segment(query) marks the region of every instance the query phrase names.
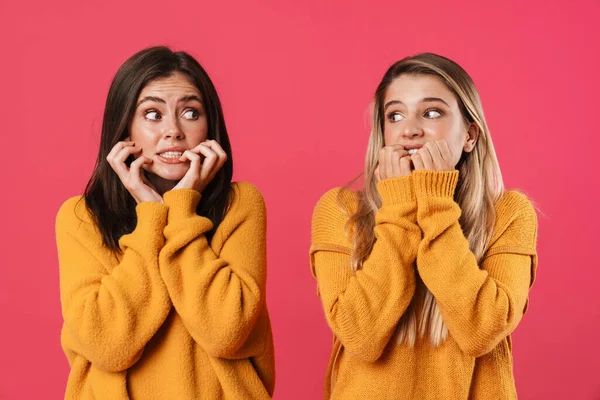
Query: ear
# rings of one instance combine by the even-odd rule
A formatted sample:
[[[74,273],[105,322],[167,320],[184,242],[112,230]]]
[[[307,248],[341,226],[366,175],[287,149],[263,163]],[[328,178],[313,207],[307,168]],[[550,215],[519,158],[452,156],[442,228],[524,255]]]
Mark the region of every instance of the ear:
[[[471,152],[474,148],[479,136],[479,127],[474,123],[470,123],[467,130],[467,138],[466,142],[463,147],[463,151],[467,152]]]

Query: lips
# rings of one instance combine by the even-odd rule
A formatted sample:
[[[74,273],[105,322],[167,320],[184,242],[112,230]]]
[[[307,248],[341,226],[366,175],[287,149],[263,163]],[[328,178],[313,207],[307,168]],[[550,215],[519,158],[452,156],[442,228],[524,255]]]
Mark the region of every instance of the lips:
[[[165,152],[157,154],[160,156],[160,157],[172,159],[179,159],[183,154],[183,152],[175,151],[167,151]]]
[[[180,147],[170,147],[157,152],[157,159],[162,162],[168,164],[176,164],[183,162],[179,160],[183,154],[187,149]]]
[[[417,153],[418,150],[424,146],[421,144],[406,144],[408,145],[403,145],[403,148],[407,151],[409,155],[413,155],[413,154]]]

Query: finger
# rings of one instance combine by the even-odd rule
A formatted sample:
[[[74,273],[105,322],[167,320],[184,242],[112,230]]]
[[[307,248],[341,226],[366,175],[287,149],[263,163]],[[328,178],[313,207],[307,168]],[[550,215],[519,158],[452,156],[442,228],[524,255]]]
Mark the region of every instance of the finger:
[[[396,151],[397,150],[404,150],[404,146],[399,144],[392,144],[385,147],[390,147],[394,150]]]
[[[411,156],[411,159],[415,170],[421,170],[425,169],[421,155],[417,152]]]
[[[134,142],[128,141],[120,141],[114,146],[113,147],[107,156],[107,161],[111,162],[112,159],[125,147],[129,146],[133,147],[134,146]]]
[[[386,151],[384,146],[379,152],[379,163],[378,161],[379,170],[380,180],[383,180],[387,176],[386,171],[385,157]]]
[[[396,177],[401,176],[400,162],[401,158],[407,155],[407,151],[403,150],[404,149],[399,149],[394,152],[392,162],[392,166],[393,176]]]
[[[210,164],[211,169],[206,171],[212,171],[214,172],[207,177],[212,178],[210,175],[214,175],[218,169],[220,169],[227,159],[227,155],[216,141],[210,140],[211,141],[206,141],[202,143],[197,147],[201,148],[202,147],[210,149],[216,156],[214,164]]]
[[[202,164],[202,167],[200,175],[202,180],[208,179],[211,175],[213,169],[217,163],[218,159],[218,154],[209,147],[205,146],[200,146],[199,149],[201,153],[205,158]]]
[[[393,166],[393,162],[394,158],[398,158],[397,157],[395,153],[395,149],[391,146],[386,146],[385,159],[386,170],[387,174],[384,178],[385,179],[393,177],[394,170]]]
[[[201,156],[195,153],[190,150],[185,150],[179,160],[183,162],[189,161],[190,165],[187,171],[184,176],[176,186],[177,187],[185,187],[189,189],[193,189],[197,186],[200,181],[200,175],[202,164]]]
[[[197,154],[191,150],[185,150],[180,158],[180,161],[184,161],[182,162],[189,161],[190,163],[190,169],[195,168],[196,171],[199,171],[199,168],[201,163],[201,159],[200,155]]]
[[[196,154],[200,154],[200,148],[204,145],[201,143],[189,150],[190,151]]]
[[[426,148],[425,146],[418,150],[417,154],[419,154],[423,165],[424,169],[429,170],[433,170],[433,160],[431,155],[427,147]]]
[[[130,171],[129,175],[130,179],[130,183],[144,183],[145,180],[142,175],[141,168],[145,165],[149,165],[153,163],[153,160],[149,158],[144,156],[140,156],[140,157],[132,162],[130,166]]]
[[[411,174],[411,157],[409,156],[405,156],[400,159],[400,176],[410,176]]]
[[[432,160],[432,166],[437,170],[444,169],[444,164],[445,164],[440,151],[436,143],[434,142],[429,142],[425,144],[425,146],[428,150],[431,156]]]
[[[127,159],[130,156],[136,153],[138,153],[142,151],[142,147],[138,146],[125,146],[115,155],[114,159],[113,159],[115,163],[124,163]]]
[[[113,169],[117,174],[121,180],[121,181],[126,182],[129,171],[125,161],[130,155],[141,152],[142,148],[141,147],[125,146],[115,155],[109,163]]]
[[[381,179],[379,171],[379,166],[377,166],[375,170],[374,175],[376,179],[376,183],[378,183],[382,180]]]
[[[399,176],[400,170],[399,158],[398,153],[394,152],[391,157],[391,165],[392,177],[396,177]]]
[[[152,201],[163,202],[162,197],[158,194],[158,190],[153,186],[147,178],[142,168],[153,163],[153,160],[144,156],[140,156],[131,163],[126,187],[138,204],[145,201]]]
[[[225,152],[220,144],[215,140],[211,140],[207,141],[202,143],[202,144],[209,147],[210,148],[217,154],[218,158],[218,163],[217,163],[219,168],[225,163],[228,157],[226,152]]]
[[[435,142],[439,150],[443,160],[449,163],[452,161],[452,155],[450,151],[450,149],[446,140],[443,139]]]
[[[115,155],[112,161],[114,170],[127,171],[127,166],[125,162],[129,156],[137,153],[141,153],[142,148],[137,146],[125,146]]]
[[[224,150],[223,149],[219,143],[215,140],[207,140],[205,141],[200,144],[206,146],[218,153],[221,152],[225,154]]]

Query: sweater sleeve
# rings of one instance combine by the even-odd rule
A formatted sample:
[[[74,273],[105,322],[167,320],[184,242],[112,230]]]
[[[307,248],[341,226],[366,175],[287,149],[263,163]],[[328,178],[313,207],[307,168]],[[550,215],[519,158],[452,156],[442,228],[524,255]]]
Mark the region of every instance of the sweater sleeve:
[[[265,307],[266,273],[266,211],[263,197],[256,188],[246,182],[233,185],[234,199],[212,241],[220,240],[223,244],[218,254],[210,246],[205,235],[214,226],[209,219],[196,214],[196,208],[201,196],[197,191],[184,189],[167,192],[163,197],[169,208],[168,223],[164,231],[166,242],[160,254],[160,271],[174,306],[193,339],[209,354],[214,357],[233,359],[247,358],[261,353],[264,348],[267,324],[257,322]]]
[[[158,255],[164,241],[162,231],[166,224],[167,208],[159,203],[142,203],[137,206],[137,226],[131,234],[125,235],[118,241],[123,255],[119,263],[116,256],[104,246],[99,232],[89,216],[83,199],[74,198],[67,201],[58,212],[56,223],[56,230],[60,272],[61,299],[65,333],[68,339],[68,346],[100,369],[111,372],[123,371],[132,366],[140,357],[145,346],[162,324],[170,311],[171,305],[166,289],[159,274]]]
[[[379,358],[394,332],[399,321],[412,299],[415,288],[414,262],[421,233],[416,223],[416,204],[410,176],[385,180],[379,183],[378,190],[382,199],[382,205],[376,214],[374,232],[376,239],[370,254],[359,271],[353,272],[351,268],[351,255],[352,244],[346,239],[345,226],[349,216],[342,211],[336,201],[340,190],[333,190],[325,194],[315,207],[312,223],[311,269],[316,279],[327,322],[336,336],[348,351],[356,357],[368,362],[374,362]],[[341,193],[341,201],[347,205],[355,201],[355,196],[348,190]]]
[[[476,357],[486,354],[514,330],[524,313],[537,262],[535,247],[537,224],[536,214],[530,202],[521,194],[508,192],[496,207],[497,214],[493,237],[481,265],[477,261],[462,231],[459,220],[462,211],[453,198],[458,179],[458,171],[417,171],[413,173],[418,206],[418,221],[424,236],[418,250],[417,265],[422,280],[435,297],[450,334],[464,353]]]

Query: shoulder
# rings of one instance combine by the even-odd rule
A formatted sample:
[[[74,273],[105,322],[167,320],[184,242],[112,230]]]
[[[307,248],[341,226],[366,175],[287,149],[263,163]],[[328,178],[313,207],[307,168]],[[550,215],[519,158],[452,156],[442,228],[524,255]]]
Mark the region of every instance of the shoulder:
[[[84,196],[76,196],[70,198],[63,203],[59,209],[56,218],[56,230],[76,230],[83,224],[88,224],[93,223],[93,219],[87,207]]]
[[[333,214],[335,215],[340,214],[349,216],[356,212],[359,198],[359,193],[347,188],[339,187],[327,191],[318,201],[314,209],[313,218]]]
[[[258,217],[264,217],[266,214],[266,206],[263,195],[257,187],[250,183],[246,182],[232,182],[231,187],[231,202],[227,214],[228,216],[237,215],[250,215]]]
[[[498,221],[501,222],[511,223],[517,219],[521,220],[525,220],[528,222],[537,222],[537,216],[532,201],[524,194],[516,190],[508,190],[496,202],[495,207]]]
[[[253,185],[247,182],[231,182],[230,202],[224,217],[215,232],[211,245],[214,248],[220,248],[231,236],[235,232],[242,232],[238,229],[242,226],[255,237],[263,237],[266,231],[266,209],[264,200],[260,191]]]
[[[231,186],[233,194],[233,199],[231,200],[235,203],[239,203],[244,206],[252,206],[261,208],[265,208],[265,203],[264,198],[262,194],[258,188],[252,184],[248,182],[232,182]]]
[[[262,194],[258,188],[252,184],[248,182],[232,182],[231,185],[233,193],[235,198],[243,198],[244,200],[261,202],[264,203],[264,200]]]
[[[325,242],[330,243],[335,243],[346,246],[350,244],[346,237],[346,226],[349,219],[356,211],[358,206],[359,196],[357,192],[347,188],[336,188],[328,191],[321,197],[314,208],[312,220],[312,244]]]
[[[57,213],[55,229],[56,237],[57,242],[60,248],[67,246],[74,241],[84,245],[88,249],[96,247],[100,249],[104,249],[103,241],[92,214],[87,207],[84,196],[75,196],[64,202]]]
[[[537,235],[537,215],[532,201],[524,194],[515,190],[508,190],[495,202],[496,219],[492,242],[498,241],[501,238],[515,245],[534,248]]]

